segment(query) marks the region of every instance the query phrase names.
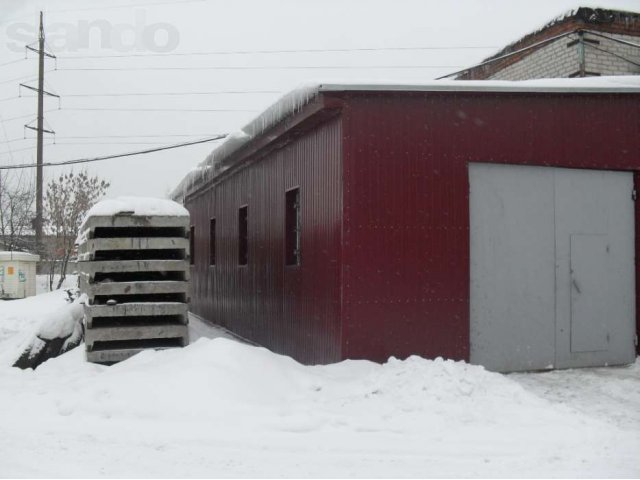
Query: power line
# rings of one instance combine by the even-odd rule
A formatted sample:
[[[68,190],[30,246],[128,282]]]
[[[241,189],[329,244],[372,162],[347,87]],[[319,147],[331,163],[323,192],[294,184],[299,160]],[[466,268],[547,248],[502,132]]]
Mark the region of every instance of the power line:
[[[0,81],[0,84],[4,84],[9,83],[20,81],[22,80],[29,81],[37,79],[37,75],[30,74],[25,76],[25,75],[18,77],[10,79],[8,79]]]
[[[640,62],[632,60],[624,56],[596,46],[590,43],[586,42],[585,43],[585,44],[594,49],[611,55],[622,60],[627,62],[635,66],[640,66]]]
[[[72,9],[47,10],[47,14],[53,14],[54,16],[58,13],[77,12],[87,11],[104,10],[123,8],[129,9],[137,6],[141,7],[165,5],[187,3],[202,2],[205,0],[182,0],[180,1],[154,2],[148,3],[128,3],[124,4],[99,7]],[[30,15],[22,15],[0,20],[0,25],[8,23],[12,21],[23,19],[32,17]]]
[[[56,139],[55,145],[71,145],[75,146],[100,145],[160,145],[164,143],[163,141],[120,141],[104,142],[106,141],[98,142],[94,141],[88,142],[61,142]]]
[[[34,150],[37,148],[36,145],[32,145],[34,146],[24,147],[22,148],[9,150],[0,152],[0,155],[9,154],[11,154],[17,152],[29,150]],[[43,145],[48,146],[52,146],[56,144],[52,142],[53,143],[46,143]]]
[[[105,67],[63,68],[57,69],[61,71],[69,71],[82,72],[93,71],[99,72],[108,71],[174,71],[211,70],[285,70],[308,69],[344,70],[365,69],[429,69],[452,68],[458,68],[462,65],[373,65],[363,66],[345,65],[341,66],[331,65],[288,65],[286,66],[210,66],[188,67]]]
[[[132,3],[99,7],[81,8],[77,9],[47,10],[47,14],[51,14],[73,12],[88,11],[103,10],[123,8],[129,8],[137,6],[143,7],[150,6],[170,5],[175,4],[183,4],[187,3],[202,2],[206,0],[173,0],[175,1],[155,2],[138,3],[132,4]]]
[[[227,50],[191,52],[177,52],[157,53],[102,55],[85,55],[63,56],[58,58],[66,60],[91,59],[128,58],[151,57],[199,56],[224,55],[276,54],[315,53],[367,52],[388,51],[440,51],[463,50],[486,50],[499,48],[495,46],[470,46],[430,46],[408,47],[374,47],[352,48],[316,49],[295,49],[273,50]]]
[[[95,107],[73,107],[71,108],[65,108],[53,111],[95,111],[126,112],[180,112],[217,113],[230,113],[234,112],[255,113],[258,111],[249,109],[191,109],[169,108],[115,108],[107,107],[103,108],[99,107],[93,108]]]
[[[62,94],[63,97],[110,97],[133,96],[177,96],[200,95],[216,95],[239,94],[277,94],[282,92],[278,90],[228,90],[226,91],[207,91],[185,92],[140,92],[106,93],[86,93],[66,94]]]
[[[7,140],[3,142],[0,142],[1,143],[11,143],[28,140],[36,140],[36,137],[25,137],[21,138],[18,138]]]
[[[640,48],[640,44],[636,43],[626,40],[614,37],[609,36],[596,31],[588,30],[584,30],[585,32],[586,33],[603,38],[625,45],[637,48]]]
[[[193,141],[153,148],[137,151],[118,154],[101,156],[97,157],[76,159],[59,162],[51,162],[43,163],[42,166],[60,166],[87,163],[132,156],[141,155],[188,146],[206,143],[222,139],[226,137],[226,135],[219,135],[214,137]],[[28,164],[0,165],[0,170],[20,169],[36,167],[39,164],[33,163]]]
[[[0,67],[6,66],[21,62],[27,59],[25,58],[21,58],[19,59],[18,59],[0,64]]]
[[[492,63],[502,59],[510,57],[518,54],[547,44],[564,37],[575,34],[581,29],[577,29],[572,31],[566,32],[543,40],[514,51],[492,57],[477,64],[436,78],[435,80],[444,79],[456,75],[465,73],[472,69]]]
[[[102,139],[109,138],[120,139],[143,138],[160,138],[183,137],[204,137],[212,134],[208,133],[192,133],[188,134],[153,134],[149,135],[139,134],[117,135],[97,135],[75,136],[56,136],[56,141],[62,139],[62,140],[73,139],[84,139],[88,140],[93,139]],[[1,143],[10,143],[29,140],[35,140],[35,137],[26,137],[24,138],[14,138]]]
[[[22,115],[6,118],[3,120],[7,121],[21,119],[32,117],[33,117],[33,113],[29,113],[31,114]],[[46,110],[42,113],[48,113],[56,111],[58,111],[58,109],[52,109],[50,110]]]
[[[88,142],[69,142],[59,141],[57,139],[53,142],[44,144],[47,146],[81,146],[104,145],[160,145],[165,142],[160,141],[128,141],[98,142],[94,141]],[[0,152],[0,155],[35,149],[37,146],[31,146],[10,150]],[[10,143],[8,142],[0,142],[0,144],[5,143]]]
[[[157,108],[114,108],[108,107],[104,108],[82,107],[73,108],[62,108],[46,110],[42,113],[45,113],[79,111],[128,112],[173,112],[188,113],[190,112],[197,113],[256,113],[258,110],[244,109],[201,109]],[[28,118],[33,116],[33,114],[27,114],[6,118],[3,120],[8,121]]]

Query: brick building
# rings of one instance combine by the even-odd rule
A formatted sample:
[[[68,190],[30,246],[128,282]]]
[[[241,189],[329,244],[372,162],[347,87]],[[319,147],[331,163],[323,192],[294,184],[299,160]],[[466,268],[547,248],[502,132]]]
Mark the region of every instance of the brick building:
[[[447,76],[462,80],[520,80],[544,78],[560,78],[611,75],[640,75],[640,13],[588,8],[581,7],[553,20],[542,28],[523,37],[485,60],[480,64]]]

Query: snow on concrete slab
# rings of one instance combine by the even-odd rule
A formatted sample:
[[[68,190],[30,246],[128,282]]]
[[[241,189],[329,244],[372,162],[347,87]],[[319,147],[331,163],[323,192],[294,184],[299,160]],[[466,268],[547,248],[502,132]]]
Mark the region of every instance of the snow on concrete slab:
[[[128,214],[138,216],[189,216],[188,211],[181,205],[171,200],[158,198],[125,196],[102,200],[94,205],[86,214],[85,219],[94,216],[109,216],[121,214]]]
[[[217,333],[201,325],[203,337],[184,349],[146,351],[111,367],[86,363],[82,347],[43,363],[38,369],[23,371],[0,364],[0,470],[2,476],[133,477],[444,477],[635,477],[640,476],[640,417],[637,403],[640,396],[640,362],[628,368],[588,369],[538,374],[500,375],[466,363],[413,357],[403,361],[392,359],[382,365],[366,361],[348,361],[326,366],[304,366],[287,357],[225,338],[203,338]],[[0,303],[0,326],[5,323],[9,309],[15,317],[53,307],[56,292],[23,300]]]

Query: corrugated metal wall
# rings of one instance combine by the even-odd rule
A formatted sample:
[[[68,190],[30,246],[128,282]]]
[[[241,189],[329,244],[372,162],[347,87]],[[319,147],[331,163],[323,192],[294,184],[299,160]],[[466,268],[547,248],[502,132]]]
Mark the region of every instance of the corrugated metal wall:
[[[384,361],[391,355],[403,357],[414,354],[430,357],[440,356],[469,360],[469,190],[467,166],[469,162],[488,162],[586,168],[640,170],[640,121],[637,95],[485,93],[392,93],[342,94],[346,104],[343,114],[345,142],[344,159],[344,200],[343,301],[344,357]]]
[[[413,354],[469,360],[469,235],[468,162],[479,162],[640,171],[640,120],[637,95],[458,92],[420,92],[340,93],[324,94],[343,104],[342,117],[325,123],[223,180],[205,193],[187,200],[196,226],[196,264],[193,268],[193,311],[248,338],[306,363],[329,362],[345,358],[364,358],[381,361]],[[302,212],[302,267],[284,266],[284,229],[285,191],[300,185]],[[249,264],[243,268],[237,265],[238,208],[244,204],[249,208]],[[218,266],[207,266],[209,218],[216,216]],[[640,241],[635,255],[640,259]]]
[[[274,351],[286,354],[306,363],[332,362],[340,359],[340,273],[342,186],[342,138],[340,118],[335,118],[232,175],[203,193],[186,201],[195,227],[195,264],[192,268],[192,311]],[[301,242],[302,260],[300,266],[284,266],[285,190],[300,186],[301,206]],[[249,260],[247,266],[238,266],[238,208],[248,205]],[[216,217],[217,238],[216,249],[217,264],[209,267],[209,220]]]

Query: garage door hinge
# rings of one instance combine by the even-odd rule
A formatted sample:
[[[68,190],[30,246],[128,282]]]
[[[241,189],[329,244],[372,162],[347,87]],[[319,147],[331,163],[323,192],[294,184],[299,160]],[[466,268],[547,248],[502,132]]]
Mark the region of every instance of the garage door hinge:
[[[637,197],[637,192],[634,188],[634,190],[632,190],[632,200],[635,201],[636,201]]]

